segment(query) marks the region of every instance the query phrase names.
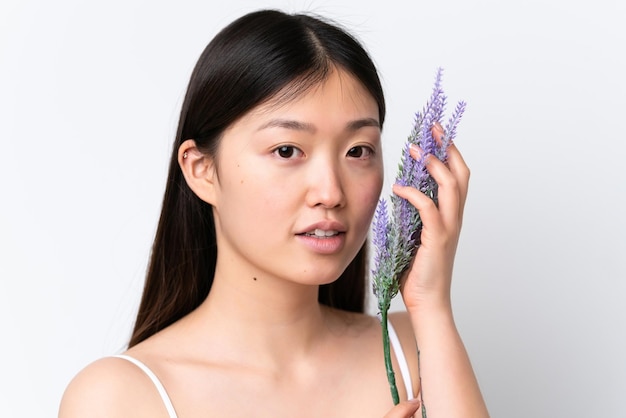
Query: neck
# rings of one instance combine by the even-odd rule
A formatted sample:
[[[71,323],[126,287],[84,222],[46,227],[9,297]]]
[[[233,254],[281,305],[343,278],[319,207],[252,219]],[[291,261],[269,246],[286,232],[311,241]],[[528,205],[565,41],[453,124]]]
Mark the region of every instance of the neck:
[[[258,364],[272,364],[278,368],[287,362],[294,361],[309,354],[323,338],[326,326],[323,308],[317,302],[319,286],[300,284],[276,278],[260,277],[225,268],[218,263],[212,287],[208,297],[193,315],[208,342],[219,340],[223,348],[233,360],[246,358]]]

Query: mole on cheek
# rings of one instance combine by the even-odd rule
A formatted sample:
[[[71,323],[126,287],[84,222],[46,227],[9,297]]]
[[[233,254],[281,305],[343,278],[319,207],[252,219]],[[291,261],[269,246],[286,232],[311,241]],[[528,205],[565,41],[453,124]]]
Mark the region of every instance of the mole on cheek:
[[[252,278],[254,279],[252,280],[257,281],[257,278],[255,277]]]

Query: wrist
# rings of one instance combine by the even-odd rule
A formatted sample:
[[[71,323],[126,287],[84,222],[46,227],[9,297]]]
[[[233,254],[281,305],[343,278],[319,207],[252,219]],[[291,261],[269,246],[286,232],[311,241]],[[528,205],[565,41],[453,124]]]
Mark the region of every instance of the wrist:
[[[422,316],[431,314],[440,315],[447,314],[452,315],[452,306],[449,292],[434,292],[431,295],[409,296],[402,294],[404,304],[407,310],[411,315]]]
[[[428,334],[432,332],[439,333],[449,330],[454,330],[456,333],[456,326],[450,301],[441,300],[443,301],[431,301],[422,303],[412,307],[406,307],[414,329],[415,335],[418,340],[420,335]]]

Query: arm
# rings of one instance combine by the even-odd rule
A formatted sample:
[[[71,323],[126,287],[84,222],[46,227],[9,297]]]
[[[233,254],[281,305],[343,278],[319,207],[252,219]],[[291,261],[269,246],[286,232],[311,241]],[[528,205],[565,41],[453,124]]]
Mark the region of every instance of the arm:
[[[469,359],[454,322],[450,298],[450,291],[453,263],[461,227],[463,211],[469,180],[469,170],[455,146],[451,145],[448,151],[448,163],[444,164],[435,158],[429,158],[427,169],[439,185],[439,207],[432,200],[414,188],[395,185],[393,191],[399,196],[405,198],[418,209],[423,225],[421,236],[421,245],[403,281],[401,289],[404,302],[410,317],[420,352],[420,362],[424,404],[430,418],[477,417],[487,417],[488,413]],[[432,130],[438,139],[442,132],[438,127]],[[415,158],[420,151],[412,149],[411,153]]]

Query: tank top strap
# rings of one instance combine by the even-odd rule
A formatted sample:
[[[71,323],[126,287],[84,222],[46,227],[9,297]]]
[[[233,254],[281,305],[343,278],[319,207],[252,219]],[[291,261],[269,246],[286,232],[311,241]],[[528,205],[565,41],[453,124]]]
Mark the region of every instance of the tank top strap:
[[[164,387],[156,375],[145,364],[134,358],[130,356],[126,355],[114,355],[113,357],[121,358],[128,361],[132,363],[142,370],[150,379],[153,383],[157,390],[162,400],[170,418],[177,418],[177,416],[172,403]]]
[[[408,400],[414,399],[414,394],[410,372],[409,365],[396,332],[392,325],[390,321],[388,323],[389,339],[399,365],[400,370],[405,387],[407,395]]]

